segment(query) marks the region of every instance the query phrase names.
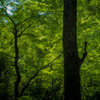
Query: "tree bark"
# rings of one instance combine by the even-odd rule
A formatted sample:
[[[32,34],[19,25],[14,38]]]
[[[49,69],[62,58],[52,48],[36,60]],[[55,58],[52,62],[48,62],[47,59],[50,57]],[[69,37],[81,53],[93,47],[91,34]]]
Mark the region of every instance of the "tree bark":
[[[76,30],[77,14],[77,0],[64,0],[64,9],[63,24],[64,24],[63,29],[63,41],[64,57],[64,100],[81,100],[80,84],[80,81],[79,68],[80,70],[79,65],[78,55],[77,44]]]

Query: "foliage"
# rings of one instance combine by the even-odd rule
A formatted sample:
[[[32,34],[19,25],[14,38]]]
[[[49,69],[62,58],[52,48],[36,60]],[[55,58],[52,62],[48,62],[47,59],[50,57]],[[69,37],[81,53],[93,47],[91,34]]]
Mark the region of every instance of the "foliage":
[[[63,0],[36,0],[5,0],[5,2],[2,0],[2,3],[0,0],[0,69],[0,98],[2,94],[2,98],[6,96],[9,100],[14,100],[14,83],[16,80],[16,74],[14,64],[15,54],[14,41],[14,37],[13,32],[15,27],[13,21],[16,23],[16,28],[19,29],[18,35],[22,34],[18,38],[19,57],[18,60],[19,69],[21,74],[21,81],[19,85],[19,93],[33,75],[41,68],[46,65],[60,54],[63,50],[62,42],[63,18]],[[99,63],[100,55],[100,20],[100,11],[99,13],[100,7],[99,8],[100,1],[98,0],[89,0],[78,0],[77,7],[77,43],[79,56],[81,59],[83,52],[84,54],[84,46],[85,40],[88,42],[87,47],[87,51],[88,53],[86,58],[80,69],[81,81],[81,87],[82,99],[85,100],[88,98],[88,100],[92,100],[91,97],[92,99],[95,95],[95,91],[99,91],[100,94],[100,78],[99,80],[100,72],[100,61]],[[52,92],[53,93],[55,92],[58,85],[60,84],[60,86],[59,90],[56,93],[56,97],[53,96],[53,100],[57,100],[54,98],[60,98],[58,100],[62,100],[63,96],[63,57],[62,55],[61,57],[57,58],[54,62],[49,65],[44,69],[41,70],[34,79],[30,82],[29,86],[25,91],[23,95],[19,100],[27,99],[30,100],[33,98],[38,99],[39,97],[46,98],[46,94],[47,90],[48,92],[49,97],[52,97]],[[38,90],[40,93],[40,95],[37,95]],[[60,83],[60,79],[62,80],[61,84]],[[20,33],[23,32],[23,34]],[[0,100],[2,100],[1,97]]]
[[[99,18],[100,15],[98,11],[99,10],[99,6],[98,5],[100,4],[99,0],[97,0],[97,2],[94,1],[96,0],[90,0],[92,1],[87,0],[83,1],[85,0],[78,0],[78,11],[77,9],[78,15],[78,19],[77,17],[78,21],[77,36],[78,43],[79,57],[81,57],[83,52],[84,52],[84,42],[87,41],[87,51],[88,53],[86,58],[82,66],[81,67],[80,71],[81,79],[82,98],[82,100],[92,100],[94,98],[96,90],[97,92],[98,90],[100,94],[100,90],[99,87],[100,89],[99,82],[100,84],[99,75],[100,72],[98,71],[100,70],[99,65],[99,58],[100,60],[99,56],[100,52],[99,54],[99,29],[100,25]]]
[[[19,85],[19,92],[21,92],[23,88],[32,76],[36,74],[36,72],[44,66],[55,59],[62,51],[62,31],[60,26],[60,28],[58,27],[62,24],[62,20],[59,20],[59,15],[62,17],[60,14],[62,14],[62,12],[55,17],[54,17],[57,13],[53,8],[51,10],[50,6],[52,7],[53,5],[49,5],[47,2],[34,1],[28,0],[30,1],[5,1],[3,4],[1,1],[1,5],[0,14],[2,15],[0,19],[0,26],[2,29],[0,35],[0,53],[6,55],[10,60],[10,61],[7,59],[8,62],[12,61],[11,62],[9,71],[12,71],[11,79],[9,79],[9,85],[12,84],[9,88],[9,86],[6,88],[10,91],[10,95],[13,97],[9,99],[11,100],[12,99],[13,100],[14,90],[14,82],[16,81],[17,75],[16,77],[16,72],[14,67],[15,55],[16,55],[15,50],[15,46],[14,42],[15,40],[14,33],[16,28],[18,31],[17,36],[18,34],[18,40],[17,44],[18,44],[19,53],[18,64],[21,76],[21,81]],[[52,63],[52,68],[50,64],[48,67],[40,71],[37,75],[31,82],[29,86],[31,85],[31,89],[34,85],[37,91],[38,86],[32,83],[39,78],[40,80],[41,78],[43,82],[42,91],[46,86],[47,91],[52,87],[52,77],[56,80],[63,77],[63,69],[61,61],[64,59],[62,58],[58,58],[60,59],[56,59],[56,61]],[[33,97],[34,99],[36,95],[30,96],[32,97],[26,96],[30,94],[28,92],[29,88],[24,92],[23,97],[19,98],[21,100],[26,98],[27,99]],[[59,81],[55,81],[55,84],[53,84],[54,87],[58,82]],[[45,91],[44,94],[40,94],[45,96]],[[7,64],[5,66],[8,68]],[[61,10],[61,8],[58,9]],[[54,26],[51,25],[54,24]],[[32,93],[32,91],[29,92]],[[36,90],[35,93],[37,93]],[[59,42],[58,44],[56,43]],[[45,76],[47,75],[48,77]]]

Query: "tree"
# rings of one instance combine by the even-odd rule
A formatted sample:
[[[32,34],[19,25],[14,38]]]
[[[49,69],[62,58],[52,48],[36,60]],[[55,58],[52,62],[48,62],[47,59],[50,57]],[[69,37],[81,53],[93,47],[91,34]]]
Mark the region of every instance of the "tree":
[[[48,11],[47,13],[44,9],[45,13],[45,14],[42,16],[42,15],[38,13],[40,13],[43,11],[40,9],[40,5],[38,6],[39,8],[36,11],[36,5],[38,5],[38,3],[34,1],[33,6],[31,3],[32,3],[30,0],[30,3],[29,2],[25,2],[21,2],[17,4],[17,2],[5,2],[4,5],[1,1],[1,7],[0,12],[2,15],[1,19],[1,23],[9,33],[9,35],[6,35],[10,37],[8,40],[10,41],[11,39],[11,42],[7,42],[9,41],[5,42],[12,45],[7,46],[9,47],[13,46],[13,50],[12,54],[15,55],[11,58],[15,58],[13,60],[14,64],[13,65],[15,69],[16,75],[14,86],[14,88],[15,100],[17,100],[19,96],[20,97],[21,97],[26,89],[29,85],[29,84],[32,80],[33,79],[37,76],[40,71],[45,68],[53,62],[62,55],[62,53],[56,58],[52,60],[52,61],[45,65],[43,63],[43,66],[39,68],[39,66],[38,68],[40,62],[36,59],[38,63],[37,66],[38,67],[35,73],[29,78],[28,79],[27,83],[24,85],[22,89],[19,89],[21,81],[23,77],[21,74],[20,68],[21,69],[19,62],[21,59],[24,54],[26,54],[25,51],[30,50],[28,49],[31,47],[27,47],[27,50],[25,50],[25,48],[24,47],[24,51],[25,52],[21,52],[22,48],[20,40],[24,41],[23,40],[25,39],[21,39],[26,36],[27,36],[27,41],[29,36],[31,41],[31,36],[34,40],[36,39],[35,43],[37,41],[42,42],[41,41],[42,39],[38,36],[39,39],[38,40],[36,34],[32,34],[35,32],[29,31],[29,29],[34,30],[35,27],[36,29],[38,25],[39,28],[39,23],[41,22],[42,24],[42,21],[39,20],[43,19],[42,17],[44,16],[44,20],[46,15],[47,16],[48,14],[49,16]],[[10,5],[10,9],[12,6],[13,10],[14,11],[9,11],[13,13],[11,14],[10,15],[7,11],[7,6]],[[39,55],[38,59],[39,58],[43,58],[44,55],[42,50],[41,53],[38,48],[37,50],[36,48],[37,52],[38,50],[40,53]],[[34,53],[32,49],[31,56],[32,55],[33,55],[32,53]],[[37,43],[38,44],[37,46],[39,49],[39,46],[38,42]],[[32,6],[33,7],[29,7],[30,4]],[[23,6],[19,6],[22,4],[23,3]],[[42,64],[42,60],[41,62],[40,66]],[[27,7],[27,3],[29,4],[28,6]],[[43,38],[43,35],[40,36]],[[37,34],[40,35],[40,34],[41,33]],[[32,62],[33,64],[33,61],[31,60]],[[28,66],[27,70],[29,68]],[[5,51],[1,52],[2,53]],[[27,57],[28,58],[29,54]],[[43,6],[42,4],[41,6]],[[12,36],[12,40],[11,38]],[[30,44],[29,42],[28,44]],[[33,47],[35,48],[37,47],[35,47]],[[30,58],[32,59],[34,58]],[[27,9],[29,10],[26,10]],[[10,56],[10,53],[9,54]],[[31,72],[31,69],[30,70]],[[42,55],[43,54],[43,56]],[[41,57],[40,56],[41,55]]]
[[[77,14],[77,0],[64,0],[64,9],[63,24],[64,22],[63,31],[63,40],[64,56],[64,100],[73,100],[73,97],[76,100],[81,100],[80,83],[80,67],[84,60],[87,54],[86,49],[87,42],[85,42],[85,52],[84,52],[81,60],[78,56],[77,44],[76,31]]]

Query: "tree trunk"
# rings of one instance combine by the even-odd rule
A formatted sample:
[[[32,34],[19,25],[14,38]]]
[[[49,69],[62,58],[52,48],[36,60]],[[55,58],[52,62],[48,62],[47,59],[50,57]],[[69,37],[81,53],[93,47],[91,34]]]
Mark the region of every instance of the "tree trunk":
[[[17,37],[17,31],[15,27],[14,39],[15,37],[15,69],[17,76],[17,78],[15,84],[15,91],[14,89],[15,95],[15,100],[17,100],[17,97],[19,97],[19,93],[18,89],[20,81],[21,81],[21,76],[19,71],[18,62],[18,50]]]
[[[63,31],[63,39],[64,55],[64,100],[81,100],[80,85],[80,79],[79,70],[78,57],[77,43],[76,32],[77,12],[77,0],[64,0],[64,9],[63,24],[64,22]]]

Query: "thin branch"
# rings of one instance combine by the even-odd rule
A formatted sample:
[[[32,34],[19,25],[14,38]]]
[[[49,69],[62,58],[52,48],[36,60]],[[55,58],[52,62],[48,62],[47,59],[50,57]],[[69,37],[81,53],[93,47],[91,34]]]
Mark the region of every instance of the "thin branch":
[[[27,18],[22,22],[22,24],[26,21],[31,18],[31,16]]]
[[[33,22],[27,26],[17,37],[17,38],[21,36],[23,32],[29,28],[33,23]]]
[[[31,16],[25,19],[24,20],[21,24],[21,25],[18,30],[18,31],[26,24],[22,24],[25,22],[29,19],[31,18]]]
[[[22,30],[22,28],[25,24],[21,24],[21,25],[18,30],[18,33],[21,28]]]
[[[87,56],[86,45],[87,47],[87,42],[85,42],[85,48],[84,49],[85,53],[84,51],[83,55],[81,59],[79,58],[78,57],[79,61],[79,67],[80,67],[82,63],[83,63],[86,56]]]
[[[53,60],[43,67],[38,70],[35,74],[35,75],[30,78],[28,82],[23,88],[19,96],[20,98],[23,94],[23,93],[29,85],[29,84],[33,78],[35,78],[40,71],[45,68],[52,63],[57,59],[63,54],[63,51],[60,55]]]
[[[85,58],[87,54],[86,48],[87,44],[87,42],[85,42],[85,53],[84,51],[81,61],[82,59],[82,63],[83,63]]]
[[[8,15],[7,11],[6,12],[7,9],[7,7],[5,7],[2,3],[2,6],[6,9],[5,11],[4,8],[3,10],[11,21],[14,25],[15,26],[16,25],[12,18]]]
[[[15,27],[15,22],[13,20],[8,14],[5,10],[4,10],[6,14],[11,21],[14,25]]]

